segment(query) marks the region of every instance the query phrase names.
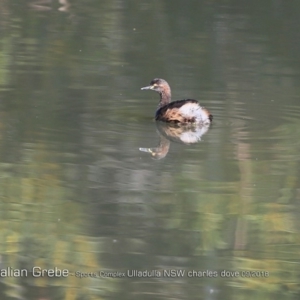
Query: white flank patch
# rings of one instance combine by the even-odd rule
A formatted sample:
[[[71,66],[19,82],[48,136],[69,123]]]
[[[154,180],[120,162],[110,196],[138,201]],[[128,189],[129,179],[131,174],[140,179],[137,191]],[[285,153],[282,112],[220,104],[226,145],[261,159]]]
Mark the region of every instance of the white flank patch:
[[[200,105],[196,103],[187,103],[185,104],[179,108],[179,112],[181,113],[183,117],[190,118],[194,118],[196,119],[196,123],[200,123],[204,122],[209,121],[207,112],[206,111],[202,109]]]

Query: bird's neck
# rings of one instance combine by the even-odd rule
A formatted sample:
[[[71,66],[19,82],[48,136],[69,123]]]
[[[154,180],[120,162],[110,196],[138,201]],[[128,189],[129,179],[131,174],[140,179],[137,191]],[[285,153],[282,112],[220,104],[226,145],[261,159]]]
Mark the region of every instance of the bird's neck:
[[[170,103],[171,101],[171,94],[170,90],[167,90],[163,91],[159,93],[160,95],[160,100],[158,106],[158,108],[160,108]]]

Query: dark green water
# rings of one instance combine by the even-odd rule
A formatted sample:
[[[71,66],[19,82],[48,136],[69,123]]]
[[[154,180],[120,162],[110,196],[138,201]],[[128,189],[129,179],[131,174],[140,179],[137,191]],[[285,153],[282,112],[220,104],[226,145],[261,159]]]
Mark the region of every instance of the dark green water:
[[[300,193],[299,155],[300,151],[300,4],[296,1],[203,1],[190,0],[132,1],[111,0],[25,1],[0,0],[0,276],[0,299],[153,299],[299,299]],[[199,143],[185,144],[182,137],[192,139],[193,134],[161,128],[153,120],[158,99],[158,94],[139,90],[155,77],[164,78],[171,84],[173,100],[188,98],[197,99],[214,114],[214,122],[207,132],[198,134]],[[32,271],[34,267],[39,270],[66,269],[69,276],[52,276]],[[155,160],[149,153],[141,152],[138,148],[158,148],[164,152]],[[18,277],[18,270],[26,270],[27,274]]]

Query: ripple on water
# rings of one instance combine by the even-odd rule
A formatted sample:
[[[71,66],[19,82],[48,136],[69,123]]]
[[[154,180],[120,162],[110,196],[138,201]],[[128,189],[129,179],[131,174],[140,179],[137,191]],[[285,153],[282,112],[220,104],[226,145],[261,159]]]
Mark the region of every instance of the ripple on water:
[[[300,136],[300,105],[283,105],[279,102],[266,102],[262,103],[258,106],[252,107],[251,104],[239,101],[229,103],[225,100],[210,100],[209,107],[214,116],[213,124],[209,133],[207,134],[206,139],[217,148],[222,148],[227,157],[240,160],[248,159],[274,161],[292,161],[299,160],[298,155],[300,148],[300,141],[298,137]]]

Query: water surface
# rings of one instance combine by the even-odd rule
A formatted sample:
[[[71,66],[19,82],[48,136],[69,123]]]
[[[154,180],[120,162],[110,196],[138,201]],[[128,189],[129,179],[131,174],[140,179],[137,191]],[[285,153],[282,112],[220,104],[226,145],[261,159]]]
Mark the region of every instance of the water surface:
[[[19,3],[3,0],[1,4],[0,29],[1,44],[0,57],[0,196],[0,264],[1,270],[28,270],[28,276],[3,274],[0,283],[1,299],[208,299],[268,299],[299,299],[299,188],[300,112],[299,79],[300,70],[299,5],[295,0],[285,4],[281,1],[252,2],[220,1],[153,1],[30,1]],[[171,84],[173,99],[196,98],[214,114],[214,122],[197,143],[184,143],[174,135],[169,139],[160,131],[153,119],[158,99],[158,94],[139,90],[155,77],[164,78]],[[32,276],[33,267],[44,269],[67,269],[70,274],[66,277]],[[158,160],[138,148],[156,148],[162,142],[168,149]]]

